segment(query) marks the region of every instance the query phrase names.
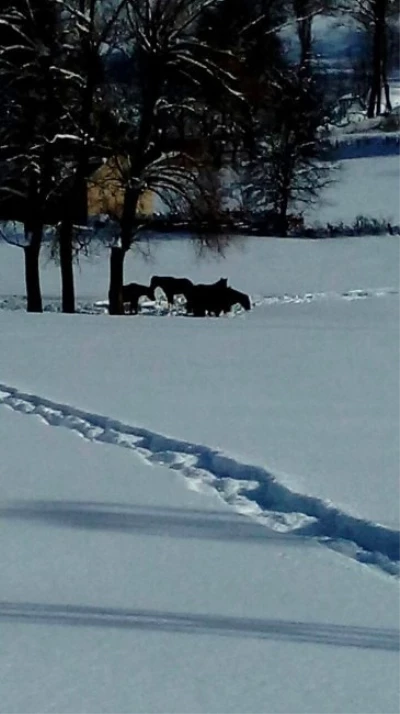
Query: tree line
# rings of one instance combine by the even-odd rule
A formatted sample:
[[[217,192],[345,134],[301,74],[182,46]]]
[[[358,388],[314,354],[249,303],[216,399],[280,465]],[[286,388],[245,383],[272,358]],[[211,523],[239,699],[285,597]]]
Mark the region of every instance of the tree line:
[[[42,311],[39,260],[46,225],[55,225],[61,276],[63,312],[75,312],[73,265],[83,226],[87,225],[91,208],[87,196],[108,196],[108,210],[116,229],[110,245],[109,314],[121,314],[124,258],[141,231],[152,225],[143,215],[141,204],[144,194],[158,196],[170,211],[191,223],[194,238],[207,247],[220,250],[229,236],[229,222],[236,219],[224,200],[224,186],[236,183],[236,203],[242,214],[258,212],[271,218],[278,235],[287,234],[291,204],[314,199],[327,177],[323,160],[323,136],[329,113],[325,84],[316,73],[311,28],[317,14],[351,14],[365,29],[371,41],[368,104],[369,116],[381,111],[383,91],[389,107],[387,31],[395,0],[198,0],[3,0],[0,18],[0,218],[23,222],[27,311]],[[286,27],[293,27],[300,47],[297,58],[289,58],[281,32]]]

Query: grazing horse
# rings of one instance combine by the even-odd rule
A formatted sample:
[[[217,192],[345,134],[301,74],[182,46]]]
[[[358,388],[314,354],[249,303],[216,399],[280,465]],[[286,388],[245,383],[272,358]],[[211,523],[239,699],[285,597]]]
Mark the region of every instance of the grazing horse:
[[[238,304],[247,311],[251,310],[251,301],[248,295],[240,291],[234,289],[230,287],[226,287],[226,291],[221,291],[220,297],[220,301],[217,306],[221,306],[221,311],[225,313],[229,312],[234,305]]]
[[[130,314],[138,314],[138,308],[139,298],[142,296],[146,296],[153,300],[155,300],[154,291],[151,287],[144,285],[136,283],[130,283],[122,287],[122,303],[130,303]]]
[[[213,284],[199,284],[193,285],[190,293],[187,297],[187,313],[192,313],[196,316],[205,316],[205,311],[208,310],[208,305],[215,301],[219,292],[227,290],[227,278],[221,278]]]
[[[190,304],[190,310],[195,317],[204,317],[207,313],[219,317],[221,313],[228,313],[235,304],[239,304],[246,310],[251,310],[251,304],[249,296],[228,286],[226,282],[209,286],[203,285],[194,286]]]
[[[167,299],[169,308],[173,306],[175,295],[184,295],[187,300],[188,300],[194,284],[187,278],[178,278],[166,276],[153,276],[151,279],[150,286],[154,292],[157,287],[163,291]]]

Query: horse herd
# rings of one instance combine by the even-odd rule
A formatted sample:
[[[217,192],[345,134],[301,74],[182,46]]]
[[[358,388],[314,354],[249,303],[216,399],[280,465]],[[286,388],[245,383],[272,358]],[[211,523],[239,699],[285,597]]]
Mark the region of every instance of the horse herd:
[[[137,283],[130,283],[122,287],[122,300],[124,304],[129,303],[130,309],[130,314],[137,314],[139,309],[139,297],[146,296],[152,300],[156,299],[155,291],[158,287],[165,293],[169,309],[173,307],[175,296],[183,295],[186,301],[186,313],[195,317],[204,317],[210,315],[219,316],[223,313],[228,313],[234,305],[238,304],[246,310],[251,310],[251,302],[248,295],[230,287],[226,278],[220,278],[217,282],[210,284],[195,284],[187,278],[178,278],[167,276],[152,276],[149,286]]]

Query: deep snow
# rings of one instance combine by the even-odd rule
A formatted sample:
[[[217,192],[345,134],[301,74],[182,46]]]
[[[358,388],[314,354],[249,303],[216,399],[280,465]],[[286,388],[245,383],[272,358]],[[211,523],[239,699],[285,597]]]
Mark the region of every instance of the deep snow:
[[[109,444],[90,444],[63,428],[46,427],[37,417],[0,410],[1,439],[8,447],[3,457],[2,554],[0,683],[2,712],[396,712],[398,695],[397,587],[392,579],[322,546],[314,538],[286,537],[239,515],[218,497],[218,490],[206,487],[199,472],[197,480],[185,477],[180,469],[160,467],[150,453],[136,454]]]
[[[255,305],[251,313],[205,320],[155,313],[149,304],[138,317],[111,318],[106,315],[28,315],[22,311],[0,310],[0,413],[2,538],[0,712],[396,712],[398,708],[398,566],[398,239],[391,237],[329,241],[249,240],[229,251],[224,263],[197,262],[187,244],[172,240],[159,243],[151,263],[131,255],[126,269],[130,279],[144,281],[162,271],[210,280],[225,274],[236,287],[250,291]],[[106,294],[106,255],[82,264],[78,295],[92,305]],[[1,245],[2,283],[21,301],[20,249]],[[56,295],[57,269],[49,263],[43,273],[47,291]]]
[[[47,315],[25,315],[22,250],[0,242],[0,714],[244,714],[338,714],[399,714],[400,702],[398,675],[400,542],[398,486],[400,399],[398,372],[400,299],[400,237],[326,240],[236,239],[224,259],[197,260],[188,241],[155,240],[148,260],[144,243],[127,257],[126,279],[147,283],[153,273],[187,276],[200,283],[227,276],[233,286],[252,294],[253,312],[199,321],[146,304],[138,317],[109,318],[104,309],[108,277],[108,256],[97,246],[76,272],[77,301],[82,315],[59,315],[59,272],[43,252],[42,279]],[[352,223],[359,214],[400,224],[398,189],[400,157],[385,154],[399,150],[377,136],[368,144],[341,138],[343,162],[319,203],[305,211],[307,222]],[[315,21],[319,52],[329,57],[338,40]],[[352,41],[344,27],[342,48]]]
[[[224,259],[198,260],[186,240],[154,241],[150,260],[137,249],[128,256],[125,279],[147,283],[152,274],[184,275],[202,283],[226,276],[232,285],[251,294],[254,310],[219,318],[195,319],[146,303],[138,317],[109,318],[104,309],[108,276],[108,255],[99,249],[76,272],[79,309],[93,314],[59,315],[59,273],[44,252],[42,276],[47,314],[27,315],[24,310],[22,250],[0,242],[0,513],[1,524],[0,589],[0,711],[6,713],[91,712],[232,712],[398,713],[399,709],[399,552],[399,238],[394,236],[323,240],[237,239]],[[399,168],[389,158],[346,161],[345,182],[331,187],[332,207],[320,206],[321,222],[329,220],[327,209],[338,219],[354,220],[358,211],[387,219],[394,210]],[[374,189],[376,170],[383,184]]]

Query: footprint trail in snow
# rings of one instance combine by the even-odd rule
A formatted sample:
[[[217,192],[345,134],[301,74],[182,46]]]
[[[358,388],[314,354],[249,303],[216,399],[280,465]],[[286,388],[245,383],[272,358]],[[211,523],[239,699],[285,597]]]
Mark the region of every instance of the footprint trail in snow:
[[[208,446],[171,438],[137,426],[129,425],[108,417],[51,401],[36,395],[21,392],[13,387],[0,384],[0,404],[15,411],[38,417],[48,425],[67,428],[91,442],[103,442],[131,449],[149,464],[157,463],[180,472],[194,489],[211,488],[216,490],[221,498],[239,513],[246,515],[285,538],[301,537],[314,540],[362,563],[372,565],[391,575],[399,575],[399,532],[386,526],[353,516],[316,497],[292,491],[265,468],[244,463]]]

